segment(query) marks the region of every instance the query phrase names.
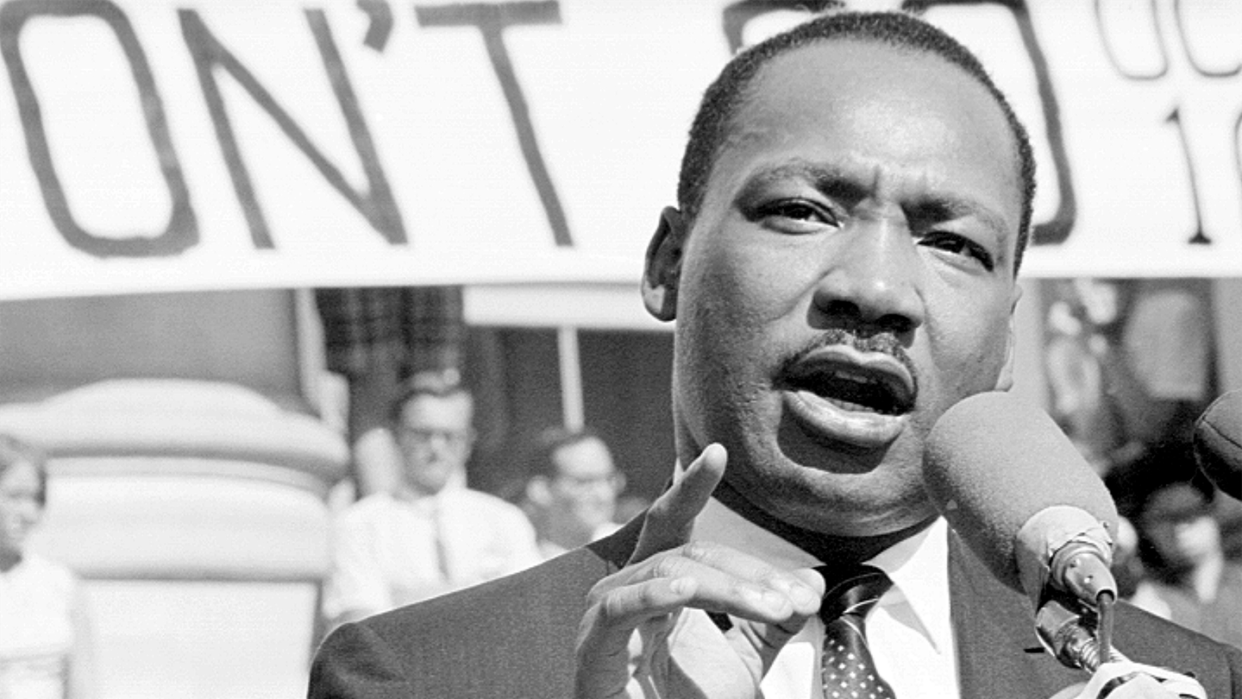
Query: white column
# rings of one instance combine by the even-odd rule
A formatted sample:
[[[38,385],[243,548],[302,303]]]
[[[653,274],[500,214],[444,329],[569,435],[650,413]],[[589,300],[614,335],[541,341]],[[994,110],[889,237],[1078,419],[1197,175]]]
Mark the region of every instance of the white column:
[[[569,429],[577,429],[583,427],[585,420],[581,369],[578,339],[578,329],[574,326],[559,326],[558,331],[558,351],[564,426]]]

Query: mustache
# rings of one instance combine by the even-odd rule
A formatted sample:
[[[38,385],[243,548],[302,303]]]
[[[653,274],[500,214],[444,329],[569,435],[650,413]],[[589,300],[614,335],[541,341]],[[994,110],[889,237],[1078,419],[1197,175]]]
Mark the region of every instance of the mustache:
[[[900,363],[914,380],[915,396],[919,385],[919,373],[915,364],[896,333],[884,329],[868,330],[860,328],[836,327],[826,330],[784,360],[780,369],[780,375],[785,375],[794,367],[816,352],[829,347],[849,347],[861,353],[882,353],[890,356]]]

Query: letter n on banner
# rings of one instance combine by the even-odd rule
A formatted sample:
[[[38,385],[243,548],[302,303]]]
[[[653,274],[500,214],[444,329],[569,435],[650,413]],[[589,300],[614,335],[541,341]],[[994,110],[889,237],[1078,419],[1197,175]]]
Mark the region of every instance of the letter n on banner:
[[[364,119],[323,11],[306,9],[306,16],[367,180],[368,189],[360,192],[352,188],[339,169],[316,148],[304,131],[245,67],[210,31],[195,10],[178,10],[183,35],[194,61],[201,86],[236,193],[246,218],[254,245],[258,248],[275,247],[234,133],[215,74],[217,67],[229,74],[275,122],[332,186],[391,244],[400,245],[408,243],[403,221],[383,170],[369,129]]]

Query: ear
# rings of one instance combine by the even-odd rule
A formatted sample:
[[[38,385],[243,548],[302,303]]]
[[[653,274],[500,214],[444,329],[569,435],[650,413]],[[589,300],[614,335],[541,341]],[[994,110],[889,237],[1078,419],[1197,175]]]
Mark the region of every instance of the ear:
[[[531,478],[526,487],[526,495],[528,500],[533,503],[542,508],[549,506],[552,500],[549,481],[547,477],[542,475],[538,475]]]
[[[659,224],[647,248],[642,286],[642,295],[645,307],[652,316],[661,321],[671,321],[675,318],[683,248],[686,236],[686,222],[681,212],[673,207],[665,207],[661,212]]]
[[[1021,286],[1015,283],[1014,290],[1011,300],[1010,316],[1008,326],[1006,344],[1006,358],[998,377],[995,390],[1002,391],[1007,391],[1012,388],[1014,381],[1014,367],[1016,343],[1016,309],[1023,290]]]

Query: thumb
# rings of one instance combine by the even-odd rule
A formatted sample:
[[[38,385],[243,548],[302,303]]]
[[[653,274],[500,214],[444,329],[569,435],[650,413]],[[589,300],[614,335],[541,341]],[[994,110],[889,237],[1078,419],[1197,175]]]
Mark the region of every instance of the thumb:
[[[634,563],[644,560],[656,553],[674,548],[688,542],[693,529],[693,521],[706,505],[723,476],[727,459],[727,453],[724,446],[714,443],[707,446],[678,480],[655,500],[646,513],[638,544],[628,563]]]

